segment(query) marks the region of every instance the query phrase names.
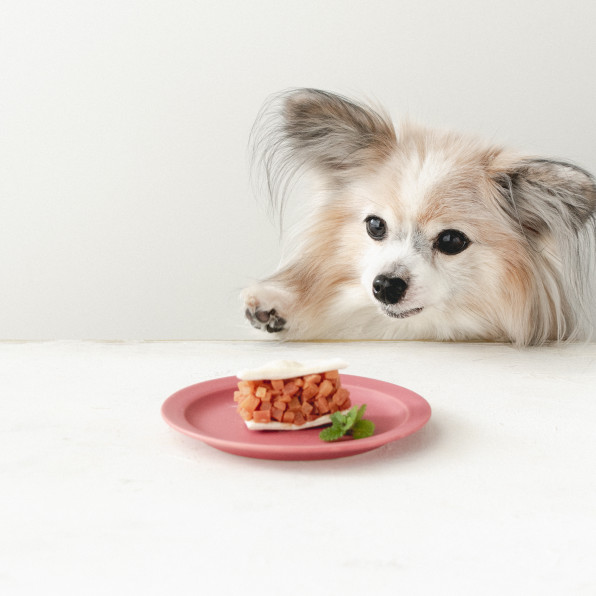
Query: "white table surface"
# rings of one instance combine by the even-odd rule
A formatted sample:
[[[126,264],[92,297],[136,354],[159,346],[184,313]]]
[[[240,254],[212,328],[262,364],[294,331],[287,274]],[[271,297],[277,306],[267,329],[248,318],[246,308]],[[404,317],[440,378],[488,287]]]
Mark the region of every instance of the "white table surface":
[[[0,441],[1,483],[0,594],[278,594],[291,595],[388,594],[596,594],[596,344],[521,350],[505,345],[445,344],[416,342],[340,343],[203,342],[128,343],[60,342],[18,343],[0,343]],[[426,398],[434,410],[430,421],[419,433],[368,453],[342,459],[308,462],[286,462],[251,459],[224,453],[172,430],[160,417],[161,402],[180,388],[276,358],[310,358],[339,355],[351,364],[346,373],[378,378],[410,388]]]

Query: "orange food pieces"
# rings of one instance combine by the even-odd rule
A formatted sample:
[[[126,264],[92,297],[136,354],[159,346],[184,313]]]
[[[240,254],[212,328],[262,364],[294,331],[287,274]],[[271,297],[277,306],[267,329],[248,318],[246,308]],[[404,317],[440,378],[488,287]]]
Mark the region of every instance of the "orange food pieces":
[[[291,411],[287,411],[283,413],[282,422],[287,423],[294,423],[295,413]]]
[[[334,388],[333,383],[327,379],[326,379],[320,384],[319,389],[317,396],[319,398],[324,398],[331,394],[333,392]]]
[[[260,400],[255,396],[249,395],[242,400],[239,405],[239,408],[243,409],[250,413],[252,413],[257,409],[260,404]]]
[[[259,410],[253,412],[253,420],[256,422],[263,423],[267,423],[271,421],[271,410]]]
[[[313,384],[308,384],[310,385],[305,385],[305,386],[302,391],[302,396],[305,401],[307,401],[311,400],[317,395],[318,391],[318,386]]]
[[[298,412],[295,412],[295,415],[293,423],[298,426],[300,426],[305,423],[306,420],[303,415],[300,411],[296,411]]]
[[[312,404],[308,402],[304,402],[301,407],[301,411],[304,416],[308,416],[309,415],[313,412],[314,408]]]
[[[315,406],[322,415],[329,413],[330,409],[329,405],[327,401],[324,397],[321,397],[316,399],[314,404]]]
[[[272,388],[276,391],[283,391],[284,385],[284,381],[281,379],[277,380],[271,380],[270,382],[272,386]]]
[[[282,422],[300,426],[327,414],[351,408],[351,404],[348,390],[341,386],[339,372],[337,370],[288,379],[276,380],[238,381],[238,390],[234,392],[234,400],[238,403],[237,410],[241,417],[247,421],[251,420],[257,423]]]
[[[300,391],[300,386],[298,385],[293,381],[290,381],[284,384],[283,393],[290,396],[293,396]]]
[[[315,385],[319,385],[321,381],[321,375],[315,374],[317,375],[308,375],[304,377],[304,381],[305,385],[309,385],[310,384]]]
[[[338,406],[342,409],[344,409],[344,404],[349,401],[349,393],[344,387],[340,387],[333,396],[332,401]]]
[[[274,407],[271,410],[271,417],[275,420],[279,422],[283,420],[282,419],[284,411],[281,409]],[[244,417],[243,412],[239,409],[240,414]]]
[[[287,403],[283,401],[279,400],[273,403],[273,407],[278,409],[282,411],[282,412],[286,410],[287,406]]]
[[[240,381],[238,384],[239,392],[245,395],[248,395],[252,393],[255,389],[257,385],[257,383],[253,381]]]

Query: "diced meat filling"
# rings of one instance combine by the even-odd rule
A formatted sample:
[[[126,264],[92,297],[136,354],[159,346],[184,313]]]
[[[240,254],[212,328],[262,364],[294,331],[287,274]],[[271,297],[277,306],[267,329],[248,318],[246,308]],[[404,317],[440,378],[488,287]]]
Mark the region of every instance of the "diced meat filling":
[[[234,392],[234,399],[238,404],[237,410],[244,420],[252,420],[259,423],[268,423],[274,421],[288,423],[300,426],[306,422],[315,420],[321,416],[350,408],[351,404],[348,390],[342,387],[338,370],[282,380],[238,381],[238,390]]]

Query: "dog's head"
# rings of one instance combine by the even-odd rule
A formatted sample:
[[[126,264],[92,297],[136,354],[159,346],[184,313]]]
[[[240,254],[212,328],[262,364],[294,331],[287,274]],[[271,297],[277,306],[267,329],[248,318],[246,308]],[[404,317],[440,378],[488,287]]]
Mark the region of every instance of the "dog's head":
[[[305,258],[318,258],[328,270],[341,268],[359,283],[380,312],[399,324],[436,336],[512,339],[521,343],[534,343],[553,338],[569,337],[583,325],[582,317],[586,307],[585,271],[593,264],[596,186],[590,174],[571,164],[547,160],[523,158],[512,152],[452,133],[434,131],[407,124],[396,131],[385,114],[336,95],[314,90],[300,90],[282,96],[281,118],[270,120],[263,155],[273,196],[305,167],[318,173],[323,189],[305,229]]]

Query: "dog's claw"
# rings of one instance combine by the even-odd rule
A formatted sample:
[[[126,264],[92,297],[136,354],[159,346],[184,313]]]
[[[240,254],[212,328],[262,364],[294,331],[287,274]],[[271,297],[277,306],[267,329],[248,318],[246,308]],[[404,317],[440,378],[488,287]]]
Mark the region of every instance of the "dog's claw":
[[[277,313],[275,309],[272,309],[268,311],[257,309],[253,310],[248,307],[245,312],[245,315],[253,327],[262,330],[264,330],[270,333],[276,333],[282,331],[287,321]]]

